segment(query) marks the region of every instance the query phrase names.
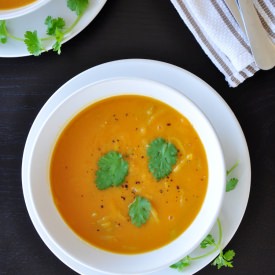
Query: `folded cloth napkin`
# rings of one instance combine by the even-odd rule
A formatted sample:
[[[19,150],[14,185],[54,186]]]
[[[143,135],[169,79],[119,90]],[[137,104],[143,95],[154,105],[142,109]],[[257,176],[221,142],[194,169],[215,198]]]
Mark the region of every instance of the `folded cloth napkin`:
[[[254,75],[259,69],[255,63],[246,35],[235,20],[227,6],[223,0],[170,0],[185,23],[205,52],[220,71],[224,74],[226,79],[231,87],[236,87],[246,79]],[[275,44],[275,0],[254,0],[254,4],[257,10],[262,23],[270,38]]]

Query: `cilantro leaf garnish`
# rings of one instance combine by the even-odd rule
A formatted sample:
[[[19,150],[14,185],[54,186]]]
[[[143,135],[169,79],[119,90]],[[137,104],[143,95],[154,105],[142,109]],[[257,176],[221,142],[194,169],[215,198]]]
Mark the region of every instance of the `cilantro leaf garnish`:
[[[209,247],[214,247],[206,253],[199,256],[193,257],[187,256],[181,260],[174,264],[169,267],[174,268],[179,271],[183,271],[185,267],[189,266],[192,261],[198,260],[206,257],[219,250],[220,253],[212,263],[212,265],[217,267],[219,269],[222,267],[228,267],[233,268],[233,259],[235,255],[234,250],[228,250],[225,254],[221,248],[222,236],[222,228],[220,220],[218,218],[217,222],[219,230],[219,239],[217,243],[211,234],[208,234],[205,238],[200,244],[200,247],[203,249]],[[238,183],[238,179],[233,177],[229,177],[231,173],[235,170],[239,163],[237,161],[226,173],[227,178],[226,187],[226,193],[234,189]]]
[[[47,25],[47,34],[54,37],[56,41],[55,42],[52,47],[53,51],[58,52],[56,53],[61,54],[61,48],[64,35],[63,28],[64,30],[65,24],[66,26],[64,19],[59,17],[57,18],[53,18],[50,16],[48,16],[45,21],[45,25]]]
[[[64,35],[65,34],[61,31],[57,29],[55,32],[55,37],[56,41],[54,45],[52,47],[53,51],[58,52],[56,53],[61,54],[61,48]]]
[[[175,163],[176,163],[177,159],[177,155],[178,153],[176,147],[171,143],[162,138],[157,138],[151,142],[147,150],[147,154],[149,158],[149,169],[150,171],[157,180],[159,180],[167,176],[172,172],[172,168]]]
[[[239,180],[236,178],[235,177],[229,178],[229,176],[235,169],[239,164],[237,161],[228,171],[227,169],[227,175],[226,188],[226,192],[228,192],[234,190],[237,185]]]
[[[217,267],[219,270],[222,267],[228,267],[233,268],[233,261],[232,261],[235,255],[235,252],[233,250],[229,250],[225,253],[222,252],[224,251],[221,251],[218,257],[213,261],[212,265]]]
[[[227,180],[226,185],[226,192],[228,192],[234,190],[238,183],[238,179],[236,178],[231,178]]]
[[[206,248],[206,247],[215,245],[215,241],[212,235],[210,234],[208,234],[204,240],[200,243],[200,247],[202,248]]]
[[[28,51],[35,56],[39,56],[42,52],[44,50],[41,44],[41,40],[38,36],[36,31],[30,32],[32,31],[26,31],[24,37],[25,37],[24,41],[27,46]]]
[[[58,31],[62,30],[65,26],[66,25],[64,19],[60,17],[56,18],[52,18],[51,16],[48,16],[45,21],[45,25],[47,26],[47,31],[46,31],[48,35],[55,35],[56,33],[56,31]]]
[[[77,12],[75,13],[79,16],[82,15],[87,8],[89,3],[89,1],[87,0],[67,0],[67,7],[72,11]]]
[[[118,186],[122,184],[126,177],[128,173],[128,162],[124,160],[121,154],[117,152],[113,151],[111,151],[101,157],[98,162],[98,166],[99,168],[96,173],[96,185],[98,189],[103,190],[108,188],[112,186]]]
[[[139,227],[146,223],[149,218],[151,210],[151,205],[150,201],[143,197],[139,196],[137,196],[134,201],[129,206],[129,212],[128,212],[131,219],[131,221],[135,226]]]
[[[21,42],[24,42],[27,47],[29,53],[35,56],[39,56],[46,48],[41,45],[46,41],[53,41],[52,49],[59,54],[61,54],[61,48],[64,37],[73,30],[73,29],[79,22],[89,5],[89,0],[66,0],[68,8],[77,15],[77,16],[73,23],[68,27],[65,26],[65,21],[62,17],[54,18],[50,16],[47,17],[44,23],[45,23],[47,27],[46,31],[47,37],[38,37],[36,30],[32,31],[25,31],[24,38],[15,36],[8,31],[5,20],[0,20],[0,43],[6,44],[8,38]]]
[[[220,220],[218,218],[217,222],[219,230],[219,239],[217,243],[211,234],[208,234],[202,242],[201,242],[200,246],[203,250],[204,249],[208,247],[213,247],[213,249],[204,254],[194,257],[187,256],[181,260],[174,264],[169,267],[174,268],[178,270],[178,271],[182,271],[191,264],[192,261],[198,260],[206,257],[219,250],[219,254],[216,258],[212,263],[212,265],[217,267],[219,269],[222,267],[228,267],[232,268],[233,266],[233,259],[236,253],[232,250],[228,250],[228,251],[224,253],[220,246],[221,246],[222,236],[222,228]]]
[[[0,20],[0,41],[3,45],[4,44],[7,42],[7,36],[6,21],[4,20]]]
[[[179,271],[183,271],[184,269],[185,268],[190,265],[191,259],[190,261],[190,256],[187,256],[185,257],[176,263],[171,265],[170,267],[174,269],[177,269]]]

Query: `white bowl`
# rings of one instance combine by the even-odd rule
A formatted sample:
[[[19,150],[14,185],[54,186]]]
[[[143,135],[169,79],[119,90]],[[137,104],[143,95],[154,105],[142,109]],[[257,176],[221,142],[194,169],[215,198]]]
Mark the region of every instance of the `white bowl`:
[[[199,110],[197,106],[179,92],[165,85],[149,80],[133,78],[119,78],[101,81],[76,91],[61,102],[41,125],[40,130],[37,134],[30,151],[23,153],[31,157],[23,158],[23,169],[22,174],[24,194],[29,213],[42,239],[51,240],[51,245],[44,240],[55,253],[58,258],[67,259],[64,263],[70,265],[70,259],[91,270],[100,271],[112,274],[142,274],[165,268],[181,259],[197,247],[204,237],[209,233],[215,222],[219,213],[225,191],[225,182],[226,172],[223,154],[220,143],[213,128],[203,113]],[[52,151],[57,138],[64,127],[78,112],[93,103],[104,98],[123,94],[137,94],[152,97],[168,104],[188,118],[200,137],[205,149],[208,163],[208,186],[204,202],[196,218],[184,233],[175,240],[165,246],[150,252],[134,255],[116,254],[96,248],[80,239],[66,224],[61,217],[53,201],[49,181],[49,164]],[[52,249],[53,245],[59,249]]]
[[[36,10],[44,5],[50,1],[52,0],[38,0],[34,2],[29,4],[28,5],[13,9],[1,10],[0,8],[0,20],[5,20],[14,18],[22,16],[30,13]]]

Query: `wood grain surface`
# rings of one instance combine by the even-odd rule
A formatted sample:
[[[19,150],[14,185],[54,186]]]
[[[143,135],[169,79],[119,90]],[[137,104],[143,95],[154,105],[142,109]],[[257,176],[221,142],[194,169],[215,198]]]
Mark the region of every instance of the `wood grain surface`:
[[[23,197],[21,181],[21,164],[24,145],[32,123],[40,109],[50,96],[63,84],[77,74],[96,65],[109,61],[128,58],[144,58],[164,61],[181,67],[197,75],[208,83],[222,96],[232,109],[239,121],[246,137],[251,157],[252,173],[251,192],[247,210],[240,227],[228,246],[237,252],[234,262],[234,269],[218,269],[209,265],[197,274],[244,275],[262,274],[269,275],[275,274],[275,240],[274,236],[275,228],[274,208],[275,182],[275,70],[261,71],[236,88],[229,88],[223,76],[205,55],[168,0],[109,0],[103,9],[93,22],[75,38],[65,44],[60,57],[51,51],[38,57],[0,58],[0,274],[37,274],[44,275],[76,274],[59,261],[44,244],[34,229],[27,212]]]

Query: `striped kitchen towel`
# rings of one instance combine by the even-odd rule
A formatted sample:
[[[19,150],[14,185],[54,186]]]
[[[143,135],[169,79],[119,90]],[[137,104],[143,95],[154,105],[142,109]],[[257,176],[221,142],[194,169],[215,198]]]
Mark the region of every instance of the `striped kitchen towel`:
[[[205,52],[220,71],[224,74],[226,79],[231,87],[236,87],[246,79],[254,75],[259,69],[256,65],[252,54],[250,48],[246,35],[237,23],[223,0],[171,0],[174,6],[183,20]],[[254,0],[254,4],[257,10],[262,23],[274,44],[275,42],[275,0]]]

